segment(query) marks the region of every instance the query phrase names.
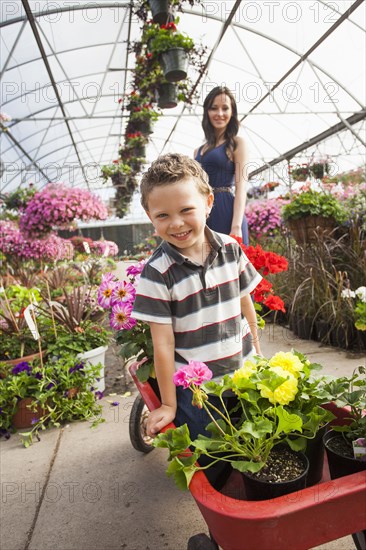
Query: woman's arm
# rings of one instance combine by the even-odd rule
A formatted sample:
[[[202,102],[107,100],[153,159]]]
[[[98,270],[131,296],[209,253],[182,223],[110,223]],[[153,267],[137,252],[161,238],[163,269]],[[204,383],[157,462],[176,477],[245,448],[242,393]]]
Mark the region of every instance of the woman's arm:
[[[246,164],[247,156],[245,143],[242,137],[237,136],[235,139],[237,146],[233,155],[233,159],[235,166],[235,194],[233,214],[231,229],[230,233],[239,237],[242,237],[242,221],[244,216],[246,203]]]
[[[176,413],[177,404],[176,399],[176,388],[173,382],[173,377],[175,370],[175,363],[174,359],[175,351],[175,340],[172,325],[168,324],[150,323],[154,352],[154,365],[160,392],[162,406],[151,412],[148,418],[147,425],[147,433],[150,437],[156,435],[161,429],[174,420]]]

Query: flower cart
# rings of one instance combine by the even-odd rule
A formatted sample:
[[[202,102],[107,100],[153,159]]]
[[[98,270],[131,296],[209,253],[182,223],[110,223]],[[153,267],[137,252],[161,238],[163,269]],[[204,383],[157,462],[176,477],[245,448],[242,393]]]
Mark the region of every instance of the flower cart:
[[[361,530],[366,529],[366,472],[361,472],[330,481],[328,465],[325,461],[322,479],[320,483],[294,493],[268,500],[254,502],[246,500],[234,472],[221,492],[216,491],[208,481],[203,472],[199,471],[194,475],[189,488],[209,528],[211,539],[202,534],[191,537],[187,548],[192,550],[199,548],[203,549],[244,550],[255,550],[259,548],[274,548],[278,550],[287,550],[296,536],[296,550],[305,550],[352,533],[357,547],[362,548],[364,535]],[[130,366],[130,372],[143,399],[150,411],[160,406],[159,400],[148,381],[141,383],[135,375],[140,363],[136,362]],[[338,417],[334,422],[340,421],[347,415],[347,411],[330,405],[331,410]]]

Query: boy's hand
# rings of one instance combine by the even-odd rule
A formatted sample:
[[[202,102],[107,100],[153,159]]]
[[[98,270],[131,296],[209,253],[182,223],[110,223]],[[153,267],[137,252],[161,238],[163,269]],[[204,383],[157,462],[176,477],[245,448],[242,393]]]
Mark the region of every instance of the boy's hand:
[[[153,437],[163,428],[171,422],[173,421],[176,415],[176,411],[173,407],[166,405],[161,405],[159,408],[153,411],[149,414],[147,422],[146,431],[148,436]]]

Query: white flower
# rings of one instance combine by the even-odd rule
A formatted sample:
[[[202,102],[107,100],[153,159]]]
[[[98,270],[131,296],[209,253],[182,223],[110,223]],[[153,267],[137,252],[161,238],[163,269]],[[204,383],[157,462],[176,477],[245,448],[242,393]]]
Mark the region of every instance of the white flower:
[[[344,298],[355,298],[356,296],[355,292],[349,289],[343,289],[341,293],[341,297]]]
[[[364,286],[360,286],[362,287],[357,288],[354,293],[362,302],[366,303],[366,287]]]

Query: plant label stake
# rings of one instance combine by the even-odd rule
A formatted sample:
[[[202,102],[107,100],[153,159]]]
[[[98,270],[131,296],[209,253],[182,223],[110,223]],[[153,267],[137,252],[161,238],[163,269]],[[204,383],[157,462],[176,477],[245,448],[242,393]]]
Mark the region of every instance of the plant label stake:
[[[31,331],[32,335],[35,340],[39,340],[40,339],[40,335],[37,328],[34,318],[33,319],[31,313],[32,311],[34,316],[34,305],[31,303],[25,308],[24,313],[24,317],[30,331]]]
[[[89,243],[85,241],[84,240],[83,245],[84,249],[87,254],[90,254],[91,251],[90,250]]]

